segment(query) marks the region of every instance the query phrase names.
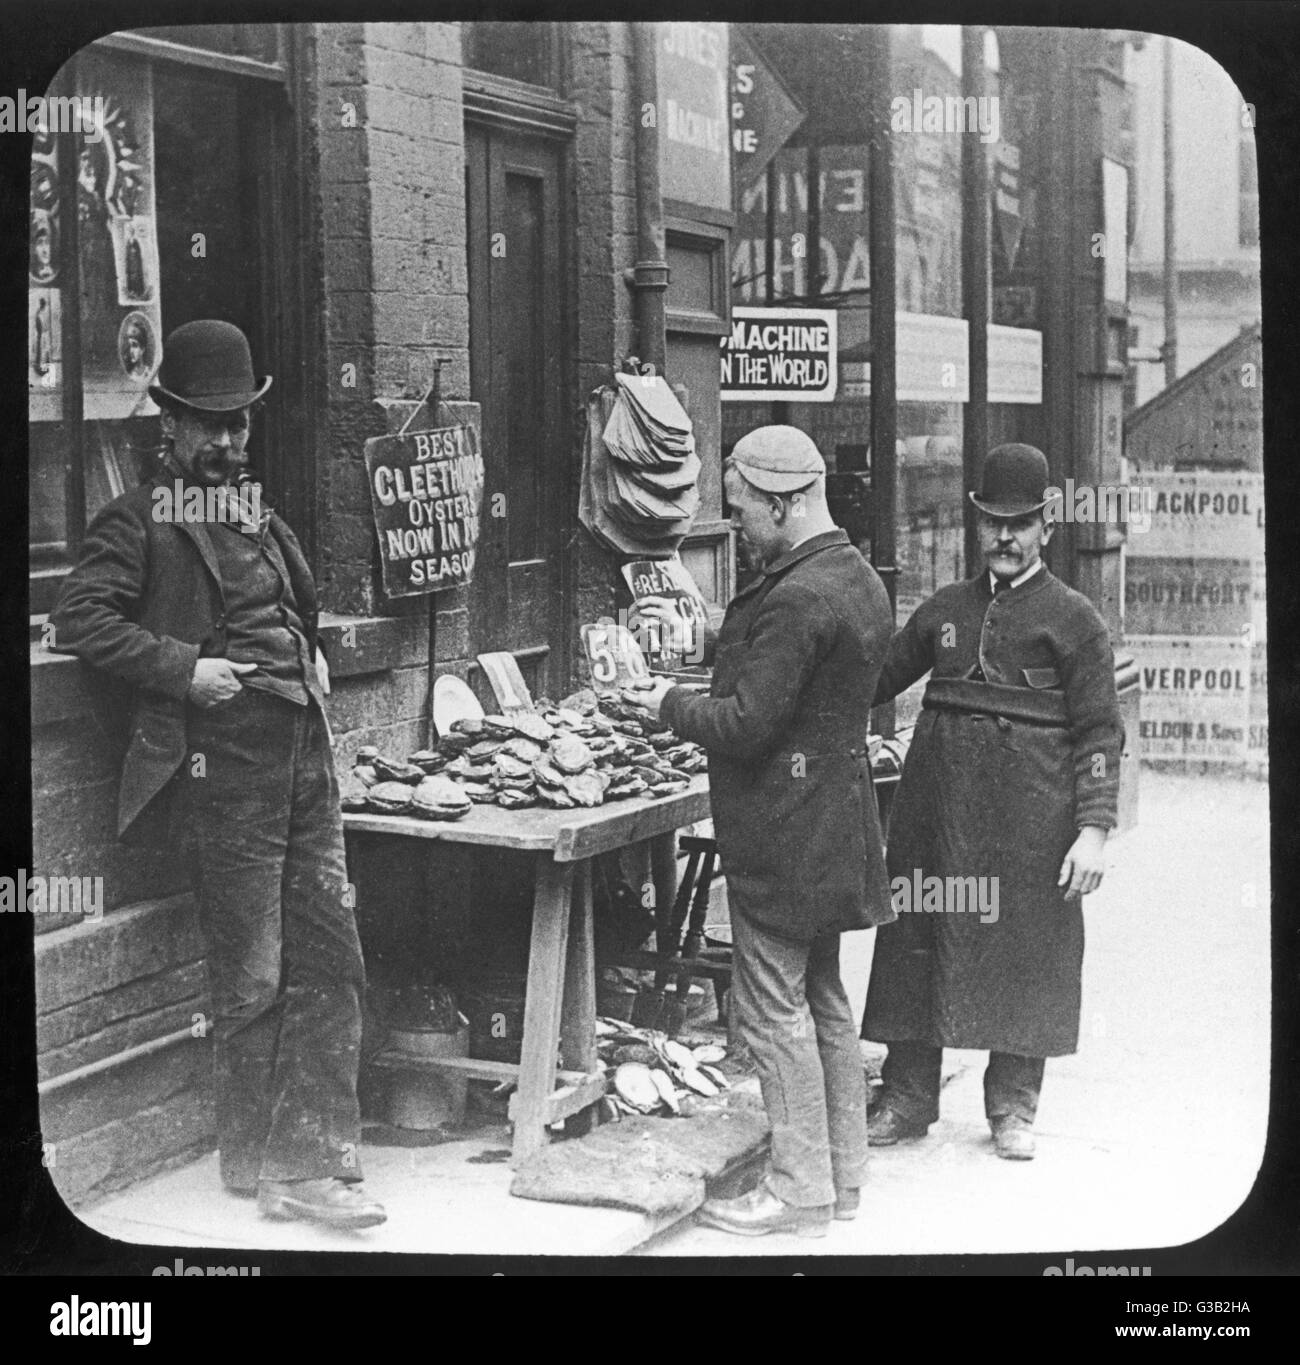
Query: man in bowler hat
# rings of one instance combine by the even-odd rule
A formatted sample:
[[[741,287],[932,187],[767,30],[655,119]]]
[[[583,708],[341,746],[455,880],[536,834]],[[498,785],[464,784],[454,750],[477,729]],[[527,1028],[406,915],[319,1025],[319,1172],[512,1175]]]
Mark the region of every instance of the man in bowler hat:
[[[1020,1161],[1034,1157],[1034,1126],[1046,1057],[1072,1054],[1077,1047],[1084,931],[1081,900],[1102,881],[1106,835],[1115,826],[1122,736],[1109,632],[1092,603],[1054,577],[1040,556],[1052,537],[1046,457],[1032,445],[1006,444],[988,452],[979,494],[972,492],[985,567],[971,579],[944,587],[921,605],[893,640],[874,700],[879,705],[931,673],[890,822],[888,865],[899,918],[878,933],[861,1036],[888,1044],[881,1091],[868,1119],[872,1146],[921,1137],[938,1117],[943,1047],[989,1050],[984,1082],[985,1106],[997,1156]],[[931,877],[997,898],[997,916],[956,913],[956,905],[912,905],[906,892]]]
[[[129,716],[119,800],[119,838],[177,846],[187,860],[207,953],[213,1013],[216,1115],[222,1180],[231,1194],[256,1197],[263,1216],[362,1229],[385,1221],[385,1212],[361,1186],[357,1083],[364,970],[346,877],[339,797],[323,700],[329,678],[317,646],[317,599],[311,573],[293,534],[280,518],[233,494],[246,465],[250,414],[273,380],[255,375],[245,334],[228,322],[200,319],[171,332],[152,396],[160,407],[165,450],[154,480],[114,500],[94,520],[52,615],[56,646],[82,657]]]

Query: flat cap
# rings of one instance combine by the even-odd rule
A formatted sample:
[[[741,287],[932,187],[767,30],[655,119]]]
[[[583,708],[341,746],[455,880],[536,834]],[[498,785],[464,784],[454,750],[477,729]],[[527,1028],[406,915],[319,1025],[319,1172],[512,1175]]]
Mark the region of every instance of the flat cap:
[[[785,493],[806,487],[826,472],[825,462],[813,440],[800,429],[786,425],[768,425],[749,432],[736,443],[730,457],[748,482],[764,492]]]

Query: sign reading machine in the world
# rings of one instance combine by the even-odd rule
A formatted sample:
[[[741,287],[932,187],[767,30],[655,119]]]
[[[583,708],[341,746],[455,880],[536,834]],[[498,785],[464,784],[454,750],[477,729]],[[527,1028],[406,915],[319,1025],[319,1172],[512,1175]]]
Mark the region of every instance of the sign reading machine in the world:
[[[389,597],[416,595],[467,584],[472,576],[484,484],[484,467],[475,426],[457,425],[428,431],[373,438],[366,442],[365,459],[381,556],[384,590]]]
[[[787,400],[805,402],[829,402],[835,398],[838,374],[837,312],[829,310],[734,307],[730,332],[721,338],[721,398],[725,400]]]

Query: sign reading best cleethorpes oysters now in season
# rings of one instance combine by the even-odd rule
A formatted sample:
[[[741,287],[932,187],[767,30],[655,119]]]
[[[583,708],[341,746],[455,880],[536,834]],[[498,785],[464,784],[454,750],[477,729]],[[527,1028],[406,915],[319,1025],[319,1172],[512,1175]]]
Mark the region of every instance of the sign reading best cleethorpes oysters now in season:
[[[733,307],[730,332],[721,338],[721,396],[722,400],[829,402],[836,396],[838,373],[837,313],[832,310]]]
[[[471,580],[477,543],[485,474],[475,426],[465,424],[419,432],[373,438],[365,443],[365,459],[381,556],[384,591],[390,597],[416,595],[467,584]]]

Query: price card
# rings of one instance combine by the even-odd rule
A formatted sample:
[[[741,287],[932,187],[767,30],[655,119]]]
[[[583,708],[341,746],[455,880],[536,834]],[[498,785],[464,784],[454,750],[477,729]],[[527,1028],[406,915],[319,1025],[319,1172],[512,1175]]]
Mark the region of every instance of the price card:
[[[580,633],[592,682],[599,689],[620,689],[649,681],[650,673],[643,653],[635,638],[627,628],[609,621],[582,625]]]

